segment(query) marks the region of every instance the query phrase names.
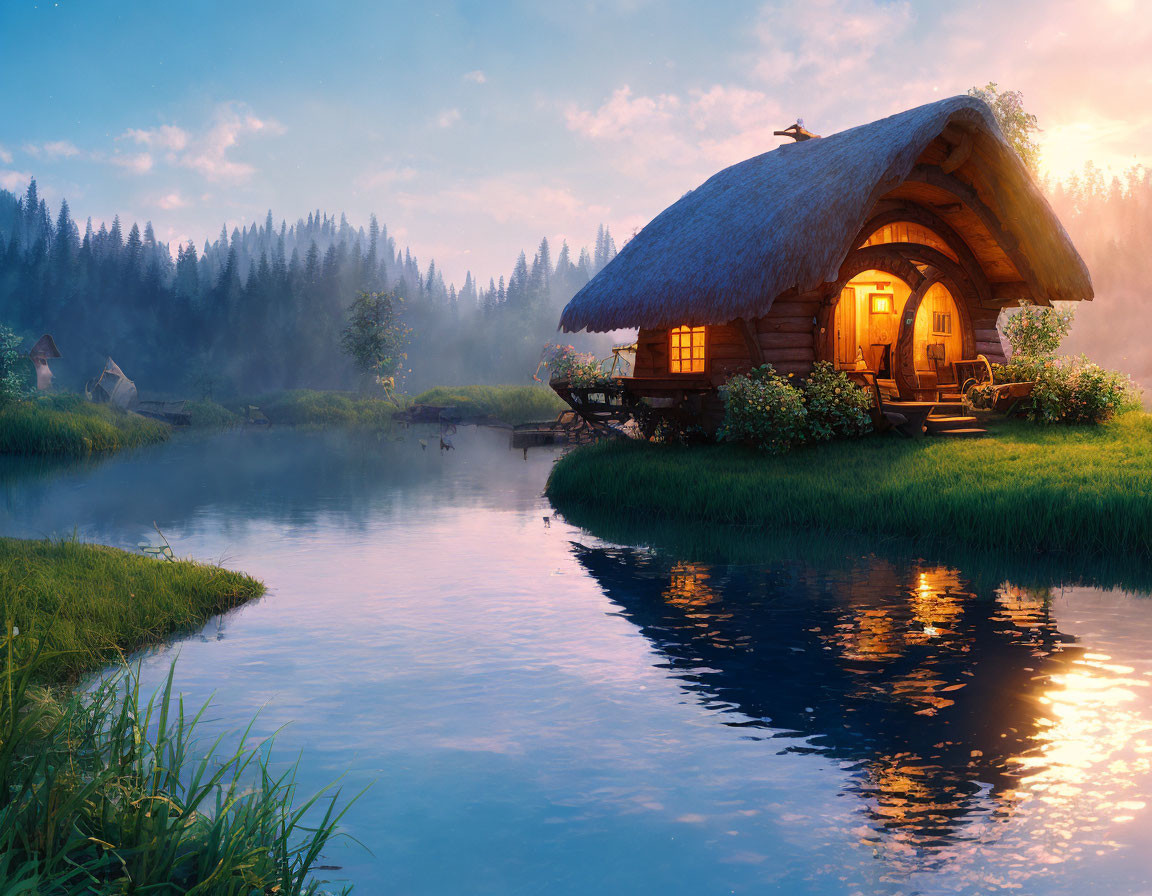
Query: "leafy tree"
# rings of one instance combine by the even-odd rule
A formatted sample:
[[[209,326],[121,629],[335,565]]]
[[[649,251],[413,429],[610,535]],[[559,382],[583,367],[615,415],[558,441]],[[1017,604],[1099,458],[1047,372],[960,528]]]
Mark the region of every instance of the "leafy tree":
[[[403,350],[407,345],[410,332],[400,319],[399,307],[403,301],[393,293],[386,293],[361,291],[349,309],[349,321],[341,336],[341,344],[345,353],[350,356],[357,369],[382,384],[394,378],[407,356]]]
[[[1006,139],[1034,175],[1039,176],[1040,147],[1034,135],[1040,131],[1036,116],[1024,110],[1022,92],[1013,90],[1000,91],[996,82],[989,82],[984,88],[973,87],[968,91],[969,95],[983,100],[991,109]]]
[[[22,398],[25,394],[24,379],[21,369],[21,358],[18,351],[21,340],[9,329],[0,324],[0,405]]]

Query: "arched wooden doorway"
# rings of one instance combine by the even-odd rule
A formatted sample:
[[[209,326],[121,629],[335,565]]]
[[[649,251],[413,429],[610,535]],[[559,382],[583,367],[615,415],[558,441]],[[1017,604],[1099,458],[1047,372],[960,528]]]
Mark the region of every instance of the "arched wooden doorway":
[[[837,280],[828,286],[818,319],[818,359],[830,361],[840,368],[850,367],[845,350],[844,311],[836,312],[842,300],[848,295],[857,303],[858,315],[860,298],[851,284],[863,275],[872,282],[880,283],[877,273],[903,285],[903,290],[892,288],[886,293],[878,289],[867,294],[869,322],[874,318],[882,320],[884,314],[891,312],[893,333],[883,332],[885,339],[873,341],[870,328],[867,349],[862,342],[858,331],[854,338],[868,368],[876,371],[882,345],[888,345],[888,369],[877,371],[893,379],[901,397],[914,398],[920,389],[917,351],[917,320],[926,297],[934,291],[947,291],[947,313],[956,317],[937,321],[944,344],[953,346],[953,352],[970,358],[973,354],[975,343],[968,303],[976,298],[974,285],[965,277],[962,268],[938,250],[927,246],[901,243],[863,247],[852,252],[841,267]],[[889,294],[894,306],[888,311],[875,298]],[[895,301],[905,290],[907,295],[902,302]],[[927,351],[921,367],[927,370]],[[948,357],[947,364],[960,358]]]

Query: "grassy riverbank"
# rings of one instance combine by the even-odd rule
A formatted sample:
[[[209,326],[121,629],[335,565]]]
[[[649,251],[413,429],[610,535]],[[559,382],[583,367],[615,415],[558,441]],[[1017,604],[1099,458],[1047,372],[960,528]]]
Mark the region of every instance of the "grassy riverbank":
[[[436,387],[416,395],[411,403],[455,407],[465,416],[489,416],[506,423],[515,424],[552,420],[568,407],[552,389],[542,386],[525,386],[511,385],[489,386],[472,385],[451,387]]]
[[[316,801],[298,803],[292,776],[273,775],[262,749],[245,743],[230,753],[194,736],[200,713],[189,713],[174,693],[171,679],[155,700],[143,701],[132,674],[109,680],[84,693],[61,687],[78,676],[262,594],[262,584],[241,574],[191,562],[165,562],[101,546],[74,543],[0,539],[0,848],[0,892],[62,896],[75,893],[172,892],[305,894],[315,892],[311,876],[339,818],[333,798],[306,829],[302,819]]]
[[[0,408],[0,454],[9,454],[78,457],[108,453],[164,441],[170,437],[171,429],[166,424],[132,414],[104,405],[95,405],[76,395],[59,395],[6,404]]]
[[[849,532],[958,542],[980,548],[1149,556],[1152,546],[1152,416],[1135,411],[1098,427],[1038,427],[1016,421],[996,424],[993,438],[965,441],[927,438],[913,441],[886,436],[817,446],[774,458],[732,445],[681,447],[628,442],[601,443],[572,451],[556,464],[546,490],[558,510],[594,508],[624,517],[748,525],[767,531]]]
[[[43,643],[43,653],[38,664],[38,676],[53,684],[73,680],[83,673],[98,668],[144,646],[161,642],[174,633],[197,626],[211,617],[262,595],[264,585],[242,574],[217,567],[186,561],[170,563],[112,548],[70,541],[32,541],[0,539],[0,605],[23,633]]]

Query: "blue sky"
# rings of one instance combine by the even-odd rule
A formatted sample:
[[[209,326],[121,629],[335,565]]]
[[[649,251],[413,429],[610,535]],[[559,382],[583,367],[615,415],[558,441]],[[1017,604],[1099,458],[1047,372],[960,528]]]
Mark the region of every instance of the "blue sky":
[[[1092,5],[1052,0],[946,4],[876,0],[757,2],[390,3],[386,2],[151,4],[97,0],[3,1],[0,14],[0,185],[20,190],[32,174],[53,205],[66,195],[78,218],[152,220],[161,239],[202,241],[227,226],[263,219],[267,209],[291,222],[317,207],[365,224],[371,210],[426,263],[431,256],[459,284],[467,268],[485,279],[507,272],[520,248],[532,249],[541,237],[588,245],[602,220],[620,240],[717,169],[778,145],[771,133],[802,115],[810,129],[826,134],[993,80],[1024,92],[1027,106],[1041,116],[1048,167],[1061,174],[1091,159],[1117,170],[1136,162],[1152,164],[1152,18],[1149,0],[1106,0]]]

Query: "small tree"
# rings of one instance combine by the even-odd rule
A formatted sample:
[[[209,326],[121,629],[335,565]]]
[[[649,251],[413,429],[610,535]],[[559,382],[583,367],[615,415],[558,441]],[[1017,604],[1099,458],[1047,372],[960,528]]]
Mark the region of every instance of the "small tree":
[[[1023,96],[1021,92],[1010,90],[1001,92],[995,82],[989,82],[984,88],[972,87],[967,94],[983,100],[991,109],[1006,139],[1034,175],[1039,176],[1040,147],[1034,135],[1040,131],[1036,116],[1026,111],[1023,106]]]
[[[1070,330],[1073,318],[1072,310],[1061,310],[1051,307],[1039,307],[1024,300],[1019,311],[1007,318],[1002,329],[1012,348],[1012,358],[1044,360],[1054,357],[1061,343]]]
[[[362,290],[349,308],[349,321],[342,334],[341,343],[344,352],[350,356],[359,371],[390,391],[395,378],[407,356],[404,351],[411,331],[401,322],[399,310],[402,300],[394,293],[363,292]]]
[[[21,370],[21,356],[17,350],[22,340],[6,327],[0,324],[0,405],[25,397],[26,391],[24,382],[25,378]]]

